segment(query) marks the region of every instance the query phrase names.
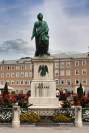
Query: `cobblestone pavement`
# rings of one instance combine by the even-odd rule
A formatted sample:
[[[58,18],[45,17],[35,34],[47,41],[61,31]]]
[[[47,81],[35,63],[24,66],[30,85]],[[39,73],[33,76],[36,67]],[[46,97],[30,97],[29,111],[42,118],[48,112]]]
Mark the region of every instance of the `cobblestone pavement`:
[[[0,126],[0,132],[3,133],[81,133],[79,132],[84,133],[89,133],[89,126],[84,126],[81,128],[72,127],[66,126],[62,126],[52,127],[54,126],[47,127],[33,126],[23,126],[19,128],[14,128],[10,127],[6,126],[8,127],[4,126]]]

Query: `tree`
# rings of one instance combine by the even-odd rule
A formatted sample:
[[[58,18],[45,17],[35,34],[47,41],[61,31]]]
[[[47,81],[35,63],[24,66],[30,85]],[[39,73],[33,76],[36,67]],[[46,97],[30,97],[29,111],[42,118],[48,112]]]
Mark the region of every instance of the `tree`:
[[[83,90],[81,82],[80,85],[77,89],[77,94],[80,99],[83,95]]]
[[[3,101],[6,106],[9,102],[9,94],[8,87],[8,83],[6,82],[4,87],[3,94]]]
[[[6,81],[3,92],[4,94],[8,94],[9,93],[8,90],[8,83]]]

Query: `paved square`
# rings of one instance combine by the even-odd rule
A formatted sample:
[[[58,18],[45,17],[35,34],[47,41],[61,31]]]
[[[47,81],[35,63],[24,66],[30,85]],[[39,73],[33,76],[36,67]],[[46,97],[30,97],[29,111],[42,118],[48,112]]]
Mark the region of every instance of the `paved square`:
[[[17,128],[6,127],[4,126],[0,126],[0,132],[3,133],[81,133],[79,132],[84,133],[89,133],[89,127],[88,126],[84,126],[81,128],[77,128],[73,127],[65,126],[51,127],[53,126],[47,127],[41,127],[37,126],[39,127],[33,126],[23,126],[19,128],[15,129]]]

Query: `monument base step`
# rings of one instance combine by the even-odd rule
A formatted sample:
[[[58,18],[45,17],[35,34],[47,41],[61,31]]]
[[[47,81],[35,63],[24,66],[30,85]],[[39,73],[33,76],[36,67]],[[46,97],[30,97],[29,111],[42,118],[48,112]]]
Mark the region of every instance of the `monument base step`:
[[[29,97],[29,105],[31,108],[54,108],[59,106],[59,103],[57,98],[55,97],[50,97],[52,98],[46,97]],[[30,105],[31,105],[32,106],[30,106]]]

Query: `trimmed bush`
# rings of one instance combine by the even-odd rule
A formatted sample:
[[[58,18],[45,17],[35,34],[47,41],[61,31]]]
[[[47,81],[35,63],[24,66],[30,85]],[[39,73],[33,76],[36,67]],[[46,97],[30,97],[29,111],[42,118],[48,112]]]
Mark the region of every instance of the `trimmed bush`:
[[[82,84],[80,82],[80,87],[77,88],[77,94],[79,98],[83,97],[83,91]]]
[[[27,112],[25,113],[21,113],[20,117],[20,121],[23,122],[32,123],[36,123],[40,121],[40,116],[38,114],[31,112],[32,113],[28,112]]]
[[[63,114],[58,114],[53,116],[53,121],[56,122],[71,122],[72,120],[72,118],[67,116]]]

